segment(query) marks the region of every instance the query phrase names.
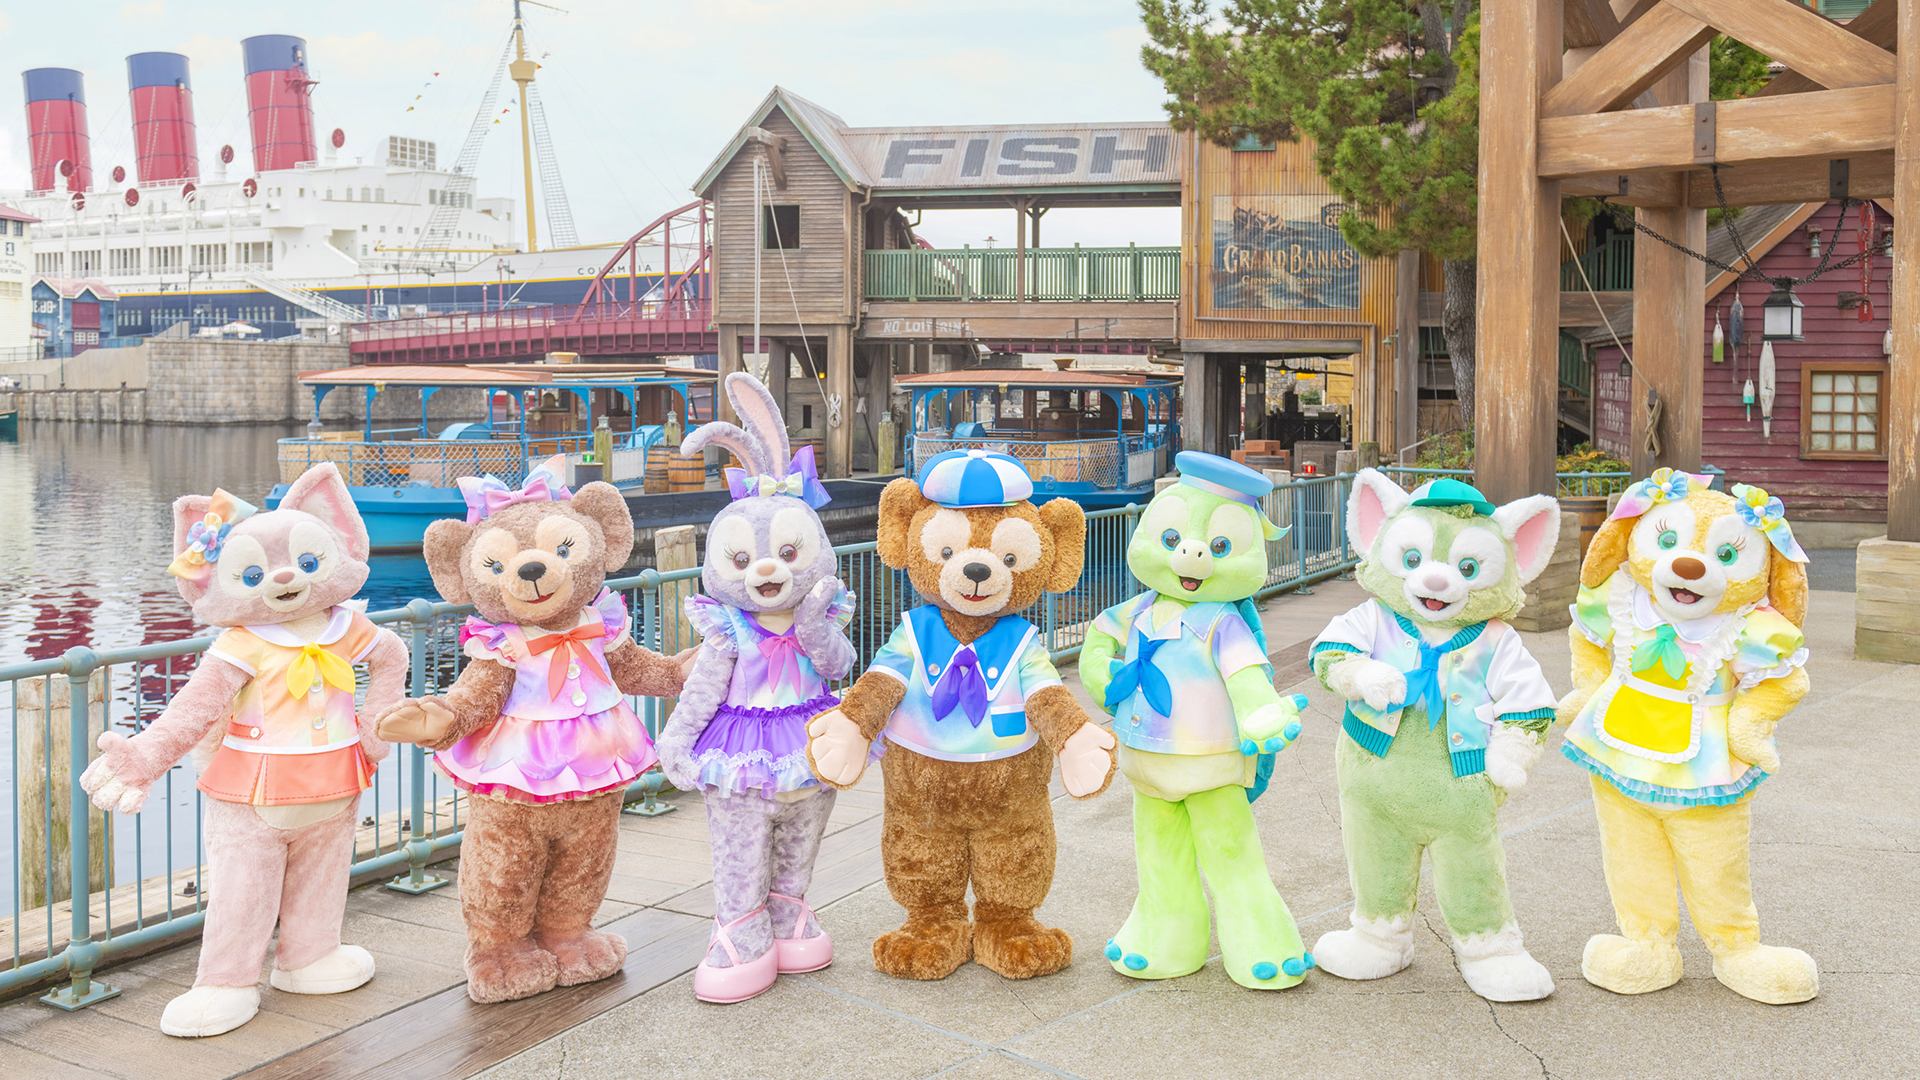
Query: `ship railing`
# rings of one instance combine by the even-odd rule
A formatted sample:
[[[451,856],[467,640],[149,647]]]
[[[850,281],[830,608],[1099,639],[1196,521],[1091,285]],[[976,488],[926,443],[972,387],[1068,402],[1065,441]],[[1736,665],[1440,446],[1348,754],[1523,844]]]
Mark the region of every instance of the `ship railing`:
[[[0,998],[55,984],[42,1001],[75,1010],[118,993],[98,972],[107,964],[178,943],[199,933],[214,882],[207,877],[203,829],[205,806],[193,765],[184,762],[165,773],[137,814],[105,814],[92,808],[78,782],[103,731],[134,733],[159,719],[215,638],[209,635],[125,647],[78,643],[57,656],[0,666],[0,714],[7,722],[4,804],[11,843],[0,860]],[[402,744],[380,761],[359,808],[351,875],[357,885],[385,880],[388,888],[415,895],[445,884],[432,865],[458,854],[468,799],[431,767],[432,753]],[[1143,507],[1133,505],[1087,513],[1084,573],[1073,590],[1046,596],[1028,613],[1056,661],[1077,656],[1093,616],[1141,591],[1126,568],[1126,552]],[[1297,525],[1285,540],[1268,546],[1273,565],[1261,596],[1312,583],[1356,565],[1344,533],[1344,507],[1350,476],[1294,481],[1268,497],[1268,515]],[[842,580],[860,599],[849,631],[859,661],[842,686],[856,677],[897,626],[901,612],[920,603],[905,572],[886,567],[871,542],[835,548]],[[409,695],[444,692],[463,667],[459,628],[474,608],[418,598],[399,608],[371,613],[372,621],[396,631],[411,648]],[[702,588],[698,567],[664,573],[650,569],[606,582],[627,604],[636,641],[671,654],[696,642],[683,602]],[[667,785],[656,768],[628,788],[629,812],[658,813],[672,808],[657,798]],[[668,701],[633,697],[629,701],[657,738]]]

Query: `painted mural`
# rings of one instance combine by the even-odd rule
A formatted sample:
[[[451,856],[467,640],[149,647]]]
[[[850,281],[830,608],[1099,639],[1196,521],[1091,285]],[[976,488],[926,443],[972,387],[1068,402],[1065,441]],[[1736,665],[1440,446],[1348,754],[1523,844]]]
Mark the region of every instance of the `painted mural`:
[[[1211,198],[1213,307],[1219,309],[1298,310],[1354,310],[1360,306],[1362,256],[1345,242],[1337,224],[1346,207],[1329,194],[1295,195],[1217,195]]]

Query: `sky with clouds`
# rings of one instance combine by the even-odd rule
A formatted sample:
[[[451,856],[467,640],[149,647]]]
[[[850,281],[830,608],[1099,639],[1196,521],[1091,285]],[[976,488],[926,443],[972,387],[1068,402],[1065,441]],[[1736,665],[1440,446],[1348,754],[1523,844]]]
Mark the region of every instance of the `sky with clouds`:
[[[980,0],[964,5],[922,0],[690,0],[555,0],[567,12],[525,6],[539,86],[581,240],[620,239],[690,197],[689,186],[774,84],[779,84],[837,113],[852,125],[1094,122],[1161,119],[1164,91],[1138,60],[1144,32],[1130,0]],[[248,158],[239,39],[268,32],[307,38],[318,131],[345,130],[345,155],[376,156],[389,134],[435,140],[443,167],[457,154],[508,39],[513,0],[253,0],[65,0],[0,9],[6,93],[0,94],[0,191],[25,188],[28,172],[21,69],[68,66],[84,72],[96,173],[132,163],[124,56],[143,50],[178,51],[190,58],[203,170],[223,142]],[[1177,210],[1055,211],[1045,219],[1045,244],[1176,243]],[[491,130],[480,170],[479,195],[520,198],[518,117],[508,112]],[[928,216],[921,232],[941,247],[1011,236],[1013,212],[967,211]],[[514,87],[507,83],[497,108],[506,108]]]

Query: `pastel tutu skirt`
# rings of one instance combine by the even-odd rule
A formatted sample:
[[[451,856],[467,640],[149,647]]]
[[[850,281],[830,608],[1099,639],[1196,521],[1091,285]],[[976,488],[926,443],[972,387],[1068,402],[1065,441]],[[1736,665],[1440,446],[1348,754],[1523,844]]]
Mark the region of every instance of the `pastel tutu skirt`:
[[[841,704],[837,696],[825,691],[812,699],[789,707],[757,708],[722,704],[693,746],[692,755],[700,784],[711,792],[726,796],[754,793],[767,797],[818,785],[808,763],[806,724],[814,717]]]
[[[535,803],[584,798],[623,788],[657,762],[657,755],[643,722],[623,700],[612,708],[574,718],[537,721],[504,714],[495,723],[436,755],[436,764],[457,787],[472,794]]]

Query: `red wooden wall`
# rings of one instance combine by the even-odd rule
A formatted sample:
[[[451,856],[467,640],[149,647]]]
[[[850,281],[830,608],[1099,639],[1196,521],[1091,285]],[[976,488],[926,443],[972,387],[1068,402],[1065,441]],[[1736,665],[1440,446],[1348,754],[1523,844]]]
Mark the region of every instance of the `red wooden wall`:
[[[1869,262],[1873,320],[1861,324],[1856,309],[1836,306],[1840,292],[1861,292],[1861,268],[1855,265],[1794,288],[1804,305],[1803,342],[1775,342],[1776,388],[1771,437],[1763,436],[1758,402],[1749,421],[1740,396],[1745,379],[1757,378],[1763,304],[1772,287],[1746,277],[1707,299],[1702,424],[1704,462],[1725,469],[1728,481],[1756,484],[1786,501],[1790,519],[1869,522],[1886,520],[1887,467],[1885,460],[1814,460],[1801,458],[1801,364],[1806,361],[1849,361],[1886,368],[1883,338],[1888,328],[1890,259],[1876,254]],[[1619,350],[1610,344],[1596,349],[1596,444],[1616,453],[1625,452],[1630,424],[1628,380],[1617,377]],[[1821,228],[1821,242],[1833,264],[1859,251],[1859,211],[1856,205],[1841,224],[1839,202],[1822,207],[1806,224]],[[1803,277],[1819,264],[1808,253],[1808,235],[1804,227],[1794,230],[1757,261],[1764,275]],[[1729,344],[1725,363],[1711,363],[1711,340],[1716,314],[1725,331],[1736,289],[1744,306],[1747,344],[1736,358]],[[1891,215],[1877,206],[1869,243],[1878,245],[1881,228],[1891,224]],[[1667,423],[1694,422],[1669,413]],[[1749,244],[1760,237],[1742,235]]]

